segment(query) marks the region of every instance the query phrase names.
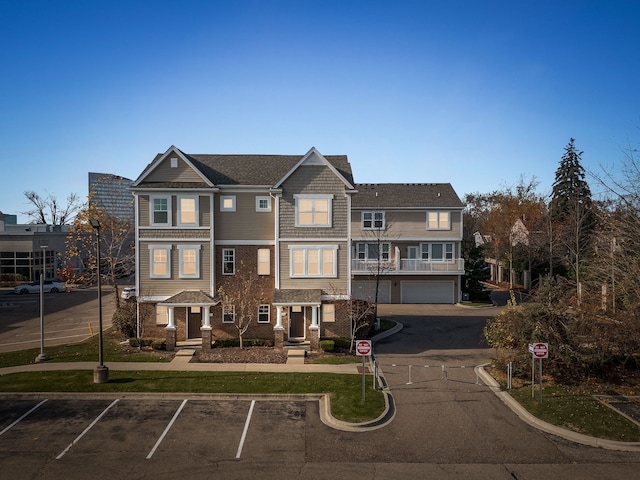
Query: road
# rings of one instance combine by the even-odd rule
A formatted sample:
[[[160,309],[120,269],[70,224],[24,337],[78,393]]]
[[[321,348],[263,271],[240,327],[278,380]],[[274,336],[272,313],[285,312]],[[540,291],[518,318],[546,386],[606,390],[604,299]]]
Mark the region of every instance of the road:
[[[195,396],[188,394],[155,395],[3,396],[0,405],[0,469],[8,478],[75,479],[111,479],[115,478],[154,479],[175,477],[237,479],[259,476],[265,479],[287,478],[314,479],[354,478],[369,480],[388,479],[479,479],[530,480],[568,478],[595,479],[640,478],[640,453],[621,452],[582,446],[539,431],[523,422],[475,377],[472,367],[491,359],[491,351],[482,341],[481,331],[488,315],[499,309],[473,310],[450,306],[393,306],[382,308],[382,313],[402,322],[405,328],[398,334],[376,344],[375,349],[386,382],[393,394],[398,411],[392,423],[384,428],[363,433],[337,431],[320,422],[317,402],[292,397],[271,399],[244,397]]]
[[[44,293],[44,320],[45,354],[47,346],[57,345],[79,341],[88,338],[92,332],[97,334],[99,320],[96,288],[72,290],[68,293]],[[40,347],[40,294],[16,295],[11,291],[0,291],[0,353]],[[103,328],[109,328],[114,310],[113,292],[109,286],[103,289]]]

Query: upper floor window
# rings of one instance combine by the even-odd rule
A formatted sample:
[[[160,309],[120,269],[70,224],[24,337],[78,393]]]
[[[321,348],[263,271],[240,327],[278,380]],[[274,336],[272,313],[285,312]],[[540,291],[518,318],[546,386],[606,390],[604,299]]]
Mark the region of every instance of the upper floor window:
[[[271,197],[269,196],[256,196],[256,211],[259,212],[270,212],[271,210]]]
[[[454,257],[454,243],[424,243],[420,245],[421,251],[421,257],[423,260],[440,261],[453,261]]]
[[[179,245],[178,248],[180,256],[179,274],[180,278],[200,278],[200,245]]]
[[[371,211],[369,212],[362,212],[362,218],[361,216],[362,225],[362,229],[365,230],[373,229],[378,230],[385,230],[385,213],[380,211]]]
[[[198,197],[178,197],[178,224],[181,226],[198,226]]]
[[[235,274],[235,249],[228,249],[226,248],[222,250],[222,262],[223,270],[222,274],[231,275]]]
[[[150,198],[151,214],[150,212],[152,226],[159,225],[170,225],[171,221],[171,196],[153,196]]]
[[[258,323],[269,323],[270,321],[270,306],[267,304],[263,305],[259,305],[258,310]]]
[[[290,273],[291,277],[337,277],[337,246],[290,246]]]
[[[270,249],[266,248],[262,248],[258,250],[257,256],[258,268],[258,275],[270,275]]]
[[[450,217],[450,212],[446,211],[428,211],[427,214],[427,230],[451,230]]]
[[[150,278],[171,278],[171,245],[149,245],[150,255]]]
[[[295,201],[295,223],[297,227],[331,227],[332,207],[332,203],[333,195],[294,195]]]
[[[227,212],[235,212],[236,210],[236,197],[234,196],[221,196],[220,199],[220,211]]]
[[[379,243],[358,243],[356,247],[356,256],[358,260],[371,260],[378,261],[376,260],[388,261],[390,258],[390,243],[386,242]]]

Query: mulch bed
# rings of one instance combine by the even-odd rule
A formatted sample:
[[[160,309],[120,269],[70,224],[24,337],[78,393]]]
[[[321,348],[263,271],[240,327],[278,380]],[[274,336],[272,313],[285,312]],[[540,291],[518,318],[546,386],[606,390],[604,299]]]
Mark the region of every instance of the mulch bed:
[[[241,349],[238,347],[226,347],[222,348],[214,348],[209,351],[198,350],[191,362],[208,363],[263,363],[284,364],[287,360],[287,352],[269,347],[245,347]]]

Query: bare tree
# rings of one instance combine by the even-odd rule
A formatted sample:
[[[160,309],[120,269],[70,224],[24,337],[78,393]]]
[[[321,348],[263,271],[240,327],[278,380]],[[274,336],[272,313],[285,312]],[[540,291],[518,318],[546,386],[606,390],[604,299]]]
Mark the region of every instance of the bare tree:
[[[243,348],[243,337],[251,325],[257,318],[259,306],[266,303],[267,297],[267,279],[258,275],[256,271],[245,265],[241,262],[234,275],[228,275],[223,278],[223,283],[218,289],[218,293],[222,302],[223,308],[223,315],[227,315],[232,321],[238,333],[240,348]]]
[[[93,283],[96,279],[97,266],[96,261],[96,250],[95,229],[90,225],[90,220],[98,220],[100,224],[100,239],[101,273],[114,288],[116,306],[120,305],[118,278],[129,275],[133,272],[135,263],[134,254],[134,237],[133,226],[130,221],[98,208],[91,200],[93,194],[89,194],[89,201],[84,209],[78,212],[67,236],[67,263],[72,264],[81,264],[80,268],[75,270],[71,279],[79,283]]]
[[[83,208],[83,206],[77,194],[73,193],[68,195],[65,202],[60,202],[55,195],[48,193],[43,197],[34,191],[25,191],[24,194],[28,201],[35,207],[25,212],[21,212],[29,217],[33,223],[39,224],[64,225],[72,221],[77,213]]]

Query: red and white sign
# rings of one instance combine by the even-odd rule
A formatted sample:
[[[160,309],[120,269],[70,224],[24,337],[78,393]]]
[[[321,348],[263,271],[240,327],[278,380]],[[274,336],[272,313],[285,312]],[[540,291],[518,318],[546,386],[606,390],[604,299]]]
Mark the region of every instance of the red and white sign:
[[[546,343],[533,343],[535,344],[530,344],[529,349],[531,353],[532,353],[534,358],[542,358],[540,359],[548,358],[548,344]]]
[[[372,348],[372,344],[371,340],[357,340],[355,345],[356,351],[356,355],[359,356],[367,356],[371,355]]]

